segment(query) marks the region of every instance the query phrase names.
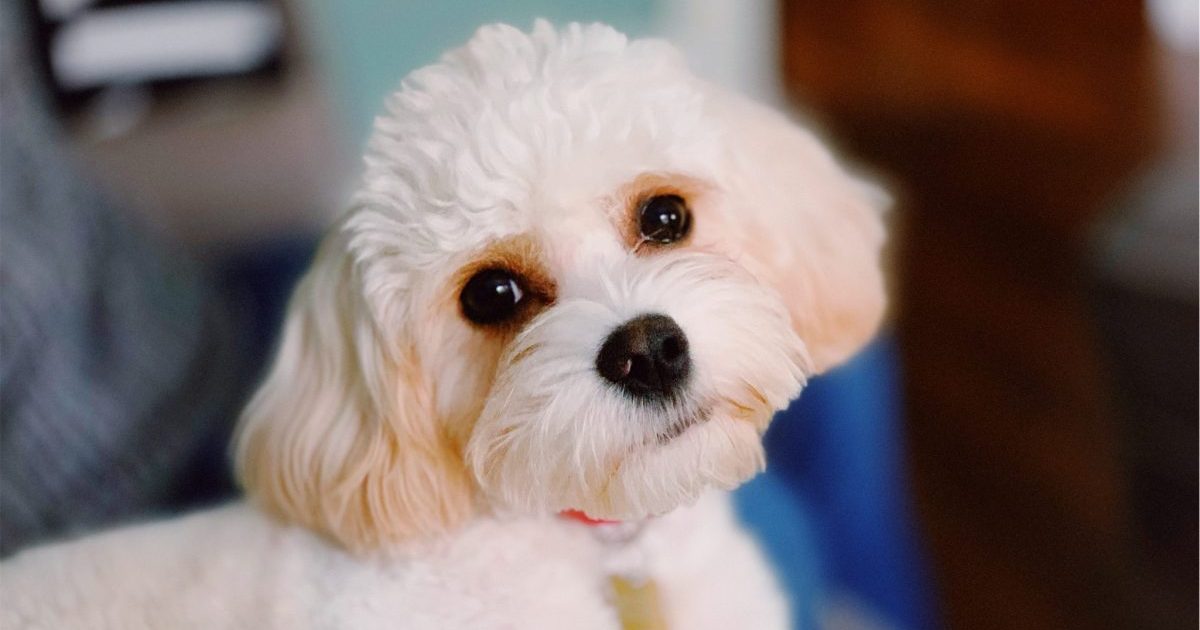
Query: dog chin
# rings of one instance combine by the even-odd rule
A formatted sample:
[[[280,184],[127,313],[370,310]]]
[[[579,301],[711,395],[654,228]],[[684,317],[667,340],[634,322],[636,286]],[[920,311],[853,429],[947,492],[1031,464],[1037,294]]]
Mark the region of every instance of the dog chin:
[[[542,449],[518,438],[524,431],[517,429],[504,432],[486,458],[477,460],[477,479],[488,495],[501,507],[520,513],[546,513],[569,509],[580,510],[597,519],[634,520],[660,515],[695,501],[709,488],[732,489],[763,469],[764,459],[758,426],[764,426],[772,410],[762,409],[760,418],[747,418],[744,408],[730,414],[719,405],[695,405],[651,415],[641,408],[638,421],[647,428],[620,448],[603,449],[609,442],[597,443],[576,450],[570,457],[548,458]],[[609,417],[599,414],[590,419],[613,426],[628,424],[629,418],[619,412]]]
[[[698,416],[681,425],[671,425],[672,437],[659,436],[652,445],[633,451],[621,461],[603,492],[584,502],[583,511],[598,518],[633,520],[664,514],[681,506],[692,504],[710,487],[730,491],[763,469],[765,460],[759,434],[752,424],[739,419],[716,417],[710,413],[702,417]]]

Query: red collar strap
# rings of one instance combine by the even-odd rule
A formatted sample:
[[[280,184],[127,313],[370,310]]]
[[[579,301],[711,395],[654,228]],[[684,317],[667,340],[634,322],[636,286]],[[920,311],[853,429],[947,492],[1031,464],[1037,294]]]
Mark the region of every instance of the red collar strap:
[[[607,525],[617,524],[621,521],[598,519],[594,519],[586,515],[583,511],[577,510],[564,510],[558,513],[560,517],[590,526]]]

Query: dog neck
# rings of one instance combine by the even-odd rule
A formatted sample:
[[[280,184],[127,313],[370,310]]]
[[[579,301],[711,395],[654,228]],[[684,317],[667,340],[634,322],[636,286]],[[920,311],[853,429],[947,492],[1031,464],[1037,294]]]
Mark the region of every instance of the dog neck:
[[[649,571],[646,549],[638,541],[647,521],[623,521],[595,519],[578,510],[566,510],[559,513],[560,518],[588,527],[605,550],[601,558],[602,568],[608,579],[607,597],[614,608],[624,630],[665,630],[667,626],[663,606],[657,585]]]
[[[573,525],[585,527],[591,535],[603,547],[602,561],[608,573],[619,574],[635,579],[643,579],[647,577],[646,572],[645,546],[642,540],[642,535],[646,527],[654,519],[643,519],[627,521],[595,519],[578,510],[565,510],[559,513],[559,517]]]

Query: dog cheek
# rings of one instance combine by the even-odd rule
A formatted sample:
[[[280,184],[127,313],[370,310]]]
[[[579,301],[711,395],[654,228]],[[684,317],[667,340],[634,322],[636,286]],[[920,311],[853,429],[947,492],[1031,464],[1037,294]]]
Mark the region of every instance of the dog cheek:
[[[774,412],[784,407],[799,393],[812,369],[804,344],[792,329],[787,311],[779,296],[746,273],[729,272],[730,261],[711,259],[707,273],[699,273],[701,277],[723,277],[720,283],[698,281],[673,301],[682,305],[675,315],[689,335],[697,377],[695,382],[696,396],[716,406],[718,415],[748,422],[763,430]]]

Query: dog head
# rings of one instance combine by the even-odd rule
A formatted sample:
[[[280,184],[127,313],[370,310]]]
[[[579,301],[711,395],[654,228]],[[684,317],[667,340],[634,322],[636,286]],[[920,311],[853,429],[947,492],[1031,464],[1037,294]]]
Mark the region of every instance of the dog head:
[[[248,491],[268,510],[327,534],[350,548],[365,549],[443,532],[479,509],[539,514],[577,508],[596,518],[632,519],[663,513],[695,499],[707,487],[732,488],[764,467],[760,437],[773,414],[799,393],[807,378],[847,358],[873,334],[885,309],[879,258],[884,236],[878,192],[848,175],[812,135],[770,110],[692,78],[675,51],[659,41],[630,41],[608,27],[571,25],[559,31],[540,21],[529,34],[504,26],[483,27],[464,47],[408,77],[378,120],[366,159],[366,175],[351,209],[331,232],[293,298],[275,364],[243,416],[237,444],[239,474]]]

